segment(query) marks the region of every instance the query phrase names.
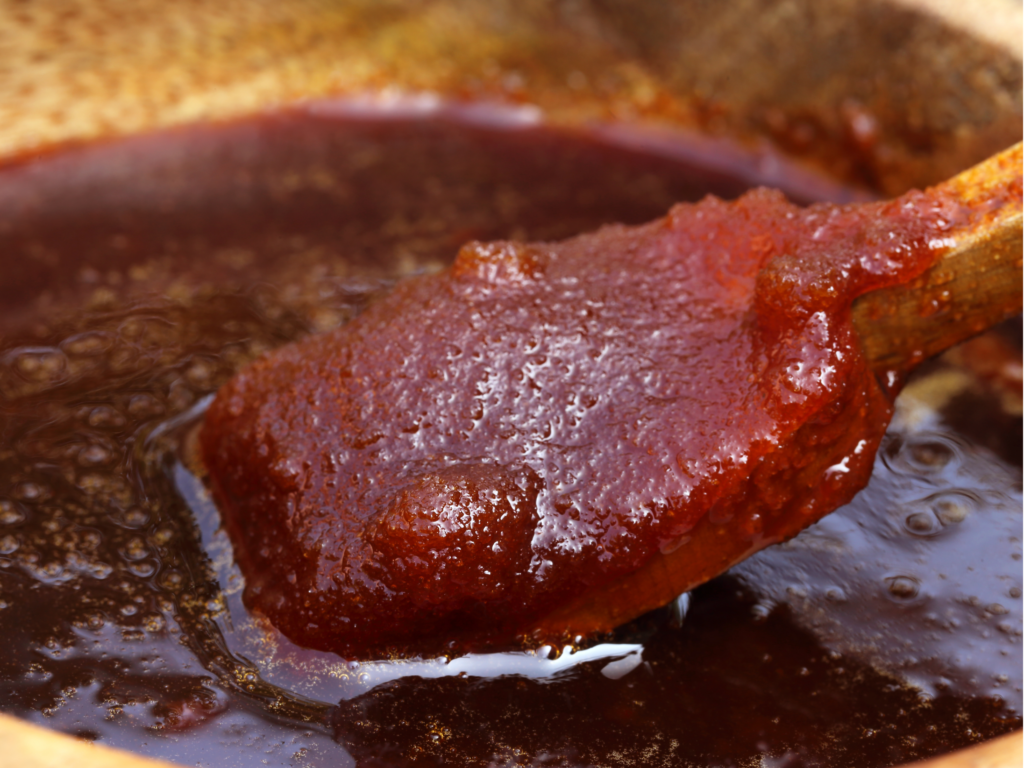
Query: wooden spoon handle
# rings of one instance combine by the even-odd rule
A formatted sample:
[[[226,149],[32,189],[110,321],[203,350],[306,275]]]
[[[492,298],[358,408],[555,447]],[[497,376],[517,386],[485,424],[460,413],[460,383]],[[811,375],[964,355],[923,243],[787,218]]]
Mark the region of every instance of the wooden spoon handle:
[[[907,283],[874,291],[858,299],[853,306],[853,320],[868,358],[877,371],[904,370],[1022,311],[1022,233],[1021,178],[1022,152],[1020,143],[934,188],[936,193],[952,195],[974,213],[948,236],[954,242],[941,260],[918,278]]]

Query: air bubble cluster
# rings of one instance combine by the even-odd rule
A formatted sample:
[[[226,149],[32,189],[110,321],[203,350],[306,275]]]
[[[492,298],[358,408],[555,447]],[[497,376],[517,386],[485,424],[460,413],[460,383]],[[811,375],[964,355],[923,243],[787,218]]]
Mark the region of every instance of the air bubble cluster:
[[[781,602],[828,647],[876,666],[929,694],[945,691],[969,696],[998,697],[1007,711],[1022,712],[1022,672],[1019,664],[1022,620],[1020,553],[1020,471],[933,421],[919,429],[891,430],[879,452],[871,482],[852,503],[809,528],[784,547],[761,553],[734,569],[762,600]],[[846,600],[835,600],[835,582],[840,581]],[[792,573],[799,573],[803,579],[794,587]]]
[[[6,402],[0,425],[5,450],[0,453],[0,633],[16,626],[20,634],[39,638],[32,647],[45,650],[43,660],[24,666],[21,684],[37,691],[37,709],[56,718],[85,693],[75,681],[54,688],[63,673],[51,663],[71,655],[158,660],[163,654],[177,655],[178,633],[194,635],[191,645],[204,646],[205,618],[223,611],[219,585],[210,579],[202,552],[193,544],[190,510],[179,500],[165,473],[166,462],[178,454],[186,432],[165,427],[201,397],[214,391],[238,367],[279,342],[280,329],[271,329],[260,318],[272,297],[263,294],[259,311],[248,298],[210,296],[197,308],[162,301],[117,313],[102,313],[54,323],[39,339],[0,351],[0,397]],[[222,698],[168,693],[178,683],[145,683],[141,697],[123,692],[132,686],[112,679],[98,696],[109,718],[126,718],[141,705],[156,713],[152,728],[174,730],[195,727],[223,709]],[[127,661],[119,675],[130,675],[135,661]],[[295,313],[281,304],[277,314]],[[4,572],[19,575],[4,581]]]

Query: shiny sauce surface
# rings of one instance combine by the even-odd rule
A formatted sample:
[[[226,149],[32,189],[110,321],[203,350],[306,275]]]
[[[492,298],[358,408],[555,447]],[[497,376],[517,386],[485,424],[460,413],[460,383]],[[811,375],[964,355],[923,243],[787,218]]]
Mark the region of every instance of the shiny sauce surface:
[[[11,269],[0,328],[0,627],[7,650],[0,660],[2,709],[86,738],[196,765],[617,765],[746,765],[760,758],[777,765],[892,765],[1010,730],[1020,725],[1020,456],[1006,449],[1020,429],[1019,398],[967,363],[939,365],[921,381],[941,381],[953,395],[946,410],[898,410],[867,489],[852,504],[784,547],[770,550],[690,596],[688,608],[647,616],[592,647],[401,662],[355,662],[297,646],[244,606],[243,579],[206,488],[188,469],[188,443],[214,391],[258,355],[314,332],[342,328],[399,277],[436,272],[470,239],[556,240],[612,222],[641,223],[708,192],[734,198],[756,179],[757,163],[699,166],[663,149],[454,114],[386,119],[313,109],[76,150],[7,168],[0,175],[0,246]],[[980,432],[951,424],[973,408],[993,426]],[[1020,359],[1011,342],[1001,354],[1009,371]]]

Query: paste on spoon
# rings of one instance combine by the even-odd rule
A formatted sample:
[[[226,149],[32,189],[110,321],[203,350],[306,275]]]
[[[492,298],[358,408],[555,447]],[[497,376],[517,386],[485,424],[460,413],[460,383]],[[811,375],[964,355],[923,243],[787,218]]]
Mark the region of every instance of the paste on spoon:
[[[639,568],[657,552],[688,548],[684,555],[713,565],[716,556],[707,536],[688,538],[699,522],[748,543],[751,553],[781,538],[781,522],[797,516],[808,525],[851,498],[866,481],[891,412],[891,395],[866,364],[850,321],[852,300],[868,291],[909,280],[932,264],[946,247],[943,235],[965,212],[952,198],[916,192],[883,204],[797,208],[778,193],[759,189],[730,204],[714,198],[674,208],[665,218],[639,227],[612,226],[559,243],[468,243],[445,273],[406,280],[345,327],[273,351],[234,377],[211,404],[199,439],[203,458],[246,582],[246,600],[297,643],[350,656],[434,652],[503,643],[529,632],[536,619]]]

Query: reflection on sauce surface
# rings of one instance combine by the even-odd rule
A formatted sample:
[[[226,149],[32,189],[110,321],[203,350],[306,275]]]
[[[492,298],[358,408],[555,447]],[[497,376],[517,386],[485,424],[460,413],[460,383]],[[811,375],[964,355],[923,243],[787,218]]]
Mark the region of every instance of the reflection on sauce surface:
[[[185,468],[185,445],[208,396],[243,364],[281,343],[346,322],[398,275],[437,269],[469,238],[556,239],[612,221],[642,222],[709,190],[731,198],[748,183],[668,158],[535,128],[499,129],[450,121],[341,120],[296,114],[91,148],[9,169],[0,177],[0,248],[19,265],[6,287],[0,367],[0,627],[7,650],[0,661],[3,709],[72,733],[187,763],[218,765],[454,764],[489,765],[747,764],[758,753],[777,765],[886,765],[928,755],[1020,726],[1020,457],[999,458],[937,417],[910,410],[890,433],[870,487],[845,509],[782,548],[768,551],[695,593],[682,627],[657,614],[620,630],[607,646],[578,651],[581,664],[511,655],[462,660],[358,665],[296,647],[245,613],[229,547],[200,484]],[[991,434],[1019,431],[1019,413],[992,422]],[[68,296],[81,297],[85,308],[71,315],[52,309]],[[997,399],[982,388],[974,406],[989,408]]]

